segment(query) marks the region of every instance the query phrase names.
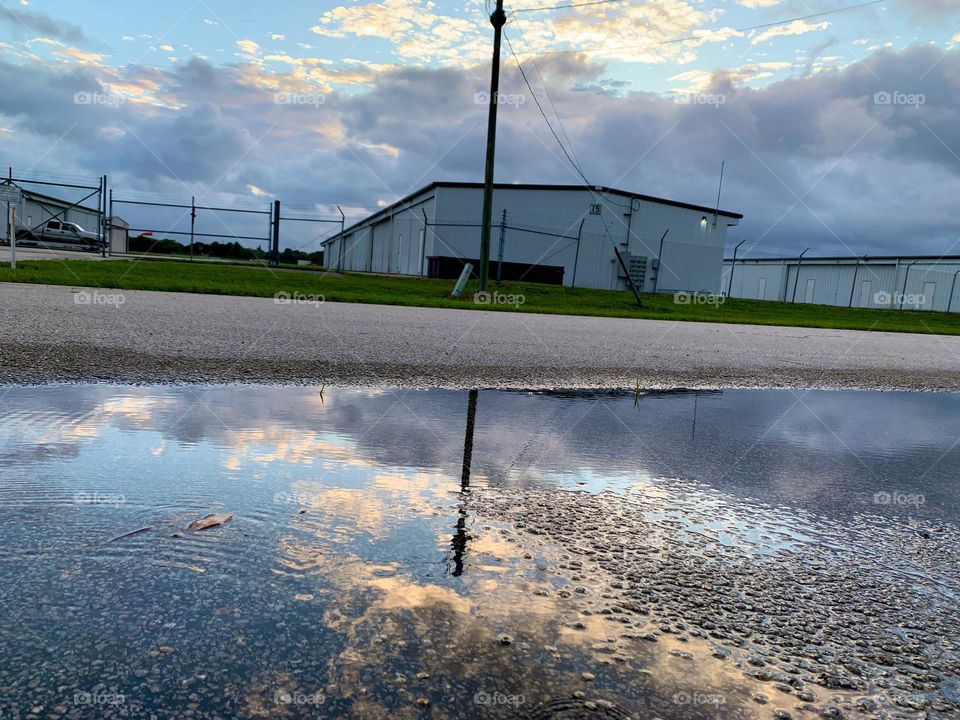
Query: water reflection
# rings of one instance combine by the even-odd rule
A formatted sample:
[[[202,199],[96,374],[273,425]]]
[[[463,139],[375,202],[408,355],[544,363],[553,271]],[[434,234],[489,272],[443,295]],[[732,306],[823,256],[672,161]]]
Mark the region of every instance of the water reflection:
[[[753,701],[769,685],[719,657],[740,646],[697,625],[700,614],[656,604],[663,578],[699,583],[717,562],[719,577],[761,567],[773,579],[787,556],[816,548],[817,557],[849,557],[859,531],[883,556],[884,542],[901,543],[903,527],[937,536],[955,526],[960,399],[955,395],[747,391],[676,393],[477,392],[237,387],[151,388],[70,386],[7,389],[0,415],[0,603],[18,622],[0,624],[0,688],[10,688],[9,714],[106,717],[191,712],[196,716],[264,717],[314,715],[475,717],[524,717],[548,708],[555,716],[770,717],[778,704]],[[916,556],[883,573],[955,608],[955,578],[938,572],[936,555],[919,545]],[[186,534],[185,525],[208,512],[236,512],[234,523],[214,531]],[[104,689],[124,694],[124,706],[78,706],[74,696]],[[483,698],[522,698],[524,703],[488,704]],[[681,702],[685,693],[724,701]],[[875,559],[860,555],[865,574]],[[865,532],[859,516],[876,518]],[[627,582],[627,568],[645,569]]]

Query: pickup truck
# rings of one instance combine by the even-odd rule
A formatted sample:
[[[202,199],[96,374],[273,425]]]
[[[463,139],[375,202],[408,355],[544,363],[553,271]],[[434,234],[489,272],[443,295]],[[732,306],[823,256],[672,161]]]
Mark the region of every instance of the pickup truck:
[[[53,243],[68,245],[76,245],[84,249],[95,251],[99,249],[99,242],[97,234],[84,229],[76,223],[52,219],[35,228],[23,226],[18,223],[17,232],[17,242],[45,244]]]

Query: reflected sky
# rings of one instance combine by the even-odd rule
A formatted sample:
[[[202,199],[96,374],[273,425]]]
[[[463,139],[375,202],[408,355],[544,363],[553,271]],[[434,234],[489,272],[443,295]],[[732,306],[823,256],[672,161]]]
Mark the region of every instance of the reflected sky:
[[[729,494],[836,516],[863,511],[956,520],[960,507],[955,482],[960,466],[960,397],[956,394],[746,390],[661,393],[534,393],[480,391],[478,400],[472,464],[473,481],[496,486],[560,485],[602,490],[643,477],[676,478],[698,482]],[[0,433],[0,467],[38,470],[60,462],[83,473],[123,454],[165,467],[183,460],[182,474],[197,476],[216,470],[219,476],[280,482],[334,465],[361,488],[372,469],[406,468],[425,477],[461,475],[468,395],[465,391],[382,391],[346,388],[315,389],[238,387],[190,388],[132,388],[64,386],[6,390]],[[924,503],[894,501],[922,494]]]
[[[658,621],[645,617],[612,625],[591,591],[578,596],[577,583],[616,587],[617,578],[598,565],[588,578],[563,547],[471,501],[471,490],[519,498],[553,492],[622,497],[650,527],[643,545],[700,560],[743,551],[756,563],[775,562],[799,546],[841,547],[838,533],[853,516],[921,529],[956,526],[960,395],[896,393],[755,391],[648,393],[477,392],[471,433],[468,392],[275,387],[118,387],[94,386],[5,388],[0,413],[0,604],[19,622],[0,624],[0,687],[13,689],[3,705],[15,719],[36,706],[56,715],[119,717],[118,705],[83,701],[106,691],[123,695],[127,714],[192,710],[197,716],[298,717],[322,704],[323,714],[365,717],[475,717],[479,706],[492,717],[534,717],[538,707],[553,707],[557,717],[590,701],[614,717],[655,713],[665,718],[765,718],[776,708],[751,701],[759,682],[716,659],[717,649],[707,635],[663,636],[656,645],[640,639]],[[210,512],[235,513],[234,522],[202,534],[184,531],[189,522]],[[485,693],[524,700],[518,704],[484,704]],[[678,692],[714,699],[678,703]]]

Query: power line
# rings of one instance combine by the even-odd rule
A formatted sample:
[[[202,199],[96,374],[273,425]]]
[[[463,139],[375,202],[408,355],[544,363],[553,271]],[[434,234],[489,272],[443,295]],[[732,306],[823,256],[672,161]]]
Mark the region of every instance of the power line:
[[[869,1],[817,13],[810,14],[773,22],[736,29],[732,32],[743,33],[770,28],[801,21],[809,20],[855,10],[888,2],[888,0],[871,0]],[[689,35],[661,41],[645,43],[635,43],[626,45],[588,49],[544,50],[541,54],[583,54],[597,52],[605,52],[638,47],[653,47],[702,39],[702,36],[694,35]]]
[[[512,13],[529,12],[543,12],[564,9],[574,8],[604,4],[625,2],[627,0],[592,0],[592,1],[580,3],[572,3],[546,7],[531,7],[512,10]]]
[[[517,20],[517,28],[524,44],[531,53],[531,60],[545,94],[553,110],[562,134],[568,145],[575,161],[579,164],[579,159],[567,132],[545,81],[541,72],[532,48],[527,41],[519,20]]]
[[[504,33],[510,51],[516,62],[522,78],[536,105],[554,138],[560,146],[567,159],[574,168],[578,174],[589,187],[590,183],[580,168],[578,164],[571,156],[566,147],[558,135],[546,114],[540,101],[533,89],[529,81],[517,54],[513,48],[508,35]]]
[[[593,195],[595,200],[606,200],[589,181],[578,164],[571,156],[557,134],[549,120],[540,102],[532,88],[521,63],[505,30],[504,37],[521,73],[522,78],[550,131],[568,160],[585,183],[585,188]],[[606,221],[601,214],[599,219],[603,227],[604,233],[618,258],[623,263],[616,244],[610,232]],[[628,284],[632,289],[639,305],[640,301],[639,291],[634,286],[625,266],[623,268]]]

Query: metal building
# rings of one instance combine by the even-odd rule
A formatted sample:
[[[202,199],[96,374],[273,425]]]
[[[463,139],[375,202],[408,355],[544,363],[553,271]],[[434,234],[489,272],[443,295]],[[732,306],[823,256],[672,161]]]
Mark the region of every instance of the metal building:
[[[626,289],[626,278],[613,252],[616,246],[640,291],[678,291],[719,292],[722,258],[728,227],[739,224],[741,214],[604,187],[591,189],[580,185],[497,184],[494,191],[491,248],[491,278],[534,280],[587,288]],[[456,277],[465,262],[479,263],[483,185],[479,183],[434,182],[351,226],[324,242],[325,264],[330,269],[437,277]]]
[[[957,280],[960,269],[960,256],[868,256],[864,257],[774,258],[746,259],[724,260],[721,286],[733,297],[778,301],[832,305],[848,307],[951,311],[960,309],[960,291]]]
[[[74,204],[68,201],[32,191],[24,189],[19,207],[17,209],[18,222],[27,227],[35,227],[49,219],[56,218],[64,222],[74,223],[91,232],[98,232],[100,225],[101,213],[96,209]]]

